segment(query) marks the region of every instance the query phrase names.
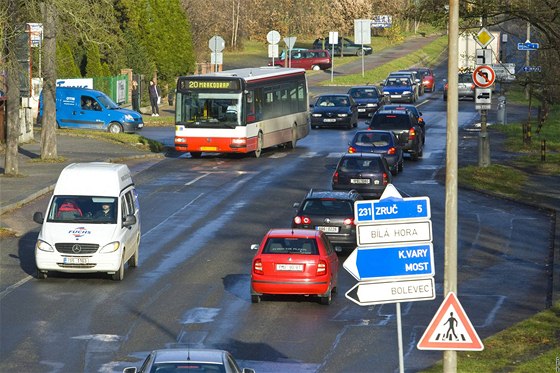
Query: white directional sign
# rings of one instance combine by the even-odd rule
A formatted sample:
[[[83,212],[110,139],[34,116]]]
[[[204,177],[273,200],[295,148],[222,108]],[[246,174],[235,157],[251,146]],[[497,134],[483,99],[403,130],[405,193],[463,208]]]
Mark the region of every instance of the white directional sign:
[[[402,280],[392,281],[370,282],[359,282],[345,294],[347,298],[358,304],[363,306],[370,305],[412,301],[431,300],[435,299],[435,287],[433,278],[425,279]]]
[[[420,222],[409,222],[385,224],[359,224],[357,227],[357,240],[358,246],[393,243],[432,241],[432,230],[431,221],[422,221]]]

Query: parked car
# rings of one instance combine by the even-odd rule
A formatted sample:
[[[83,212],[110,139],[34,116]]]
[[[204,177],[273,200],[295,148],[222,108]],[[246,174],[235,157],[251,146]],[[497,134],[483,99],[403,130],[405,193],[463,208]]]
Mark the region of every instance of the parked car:
[[[132,367],[124,368],[123,373],[150,373],[159,372],[163,373],[168,372],[210,372],[233,373],[255,373],[254,369],[246,368],[240,368],[238,364],[230,352],[223,350],[211,349],[178,348],[174,349],[162,349],[152,351],[145,359],[140,368]]]
[[[329,191],[315,190],[311,189],[306,195],[302,202],[294,203],[293,207],[296,209],[296,214],[292,220],[292,228],[306,229],[323,230],[338,253],[348,249],[353,250],[356,246],[356,229],[354,223],[354,202],[362,199],[361,195],[354,190],[346,191]]]
[[[332,59],[328,50],[299,50],[293,51],[292,49],[291,59],[281,58],[274,60],[274,65],[282,67],[302,68],[308,70],[324,70],[330,68],[332,65]],[[272,65],[271,61],[268,65]]]
[[[419,125],[411,112],[407,110],[379,110],[372,118],[370,122],[369,129],[374,130],[390,130],[395,134],[405,153],[409,154],[413,160],[416,160],[423,155],[423,148],[424,144],[423,140],[424,136],[422,129]]]
[[[356,102],[358,110],[358,116],[362,117],[371,117],[378,109],[382,107],[389,102],[388,97],[381,92],[378,87],[370,85],[366,85],[364,86],[355,86],[350,88],[347,93],[354,98]]]
[[[283,60],[284,58],[285,60],[288,51],[287,49],[283,49],[280,53],[280,54],[278,58]],[[292,48],[291,50],[292,54],[296,52],[297,51],[306,51],[309,49],[307,48]]]
[[[338,38],[338,43],[334,45],[334,51],[336,55],[346,56],[353,55],[357,56],[366,55],[372,54],[373,48],[369,45],[356,44],[351,40],[347,38]],[[332,46],[329,41],[328,37],[324,38],[320,38],[315,40],[313,44],[313,49],[323,49],[332,50]]]
[[[392,174],[395,175],[403,170],[404,166],[403,154],[403,150],[396,137],[392,131],[372,130],[366,130],[362,131],[357,131],[349,144],[348,153],[374,153],[383,155],[386,159]]]
[[[350,129],[357,126],[358,122],[358,108],[356,103],[350,95],[346,94],[325,94],[317,97],[314,105],[311,105],[310,116],[310,123],[312,128],[327,127],[344,127]]]
[[[476,88],[472,78],[472,73],[460,73],[458,76],[458,99],[460,100],[463,98],[469,98],[475,101],[475,96]],[[448,82],[445,82],[443,93],[443,100],[447,102]]]
[[[391,77],[387,78],[383,84],[383,94],[389,97],[391,102],[405,102],[412,103],[416,102],[417,98],[414,86],[412,80],[408,77],[404,77]]]
[[[422,80],[422,83],[426,92],[434,92],[436,88],[436,78],[434,73],[432,69],[423,67],[419,67],[421,68],[417,68],[417,70]]]
[[[324,232],[320,230],[304,229],[295,229],[271,229],[265,235],[260,244],[251,244],[251,250],[257,250],[256,254],[252,261],[251,278],[251,303],[260,303],[262,295],[295,295],[318,296],[321,304],[329,305],[332,301],[332,295],[336,290],[338,282],[338,256]]]
[[[383,155],[371,153],[357,153],[353,154],[347,153],[340,158],[335,171],[332,177],[332,186],[333,190],[349,190],[354,189],[362,195],[366,197],[379,198],[388,184],[392,182],[392,175],[387,160]]]
[[[422,112],[420,112],[416,106],[411,104],[400,104],[396,105],[390,104],[392,105],[387,105],[383,108],[386,110],[407,110],[411,112],[416,120],[418,124],[422,129],[423,135],[424,136],[422,140],[424,140],[423,141],[425,145],[425,137],[426,131],[424,118],[422,116]]]

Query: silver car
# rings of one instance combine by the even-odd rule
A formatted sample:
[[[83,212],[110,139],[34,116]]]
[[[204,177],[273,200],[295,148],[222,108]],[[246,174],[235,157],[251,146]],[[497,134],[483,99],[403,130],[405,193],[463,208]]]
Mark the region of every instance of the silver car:
[[[469,98],[475,101],[475,85],[473,81],[471,73],[460,73],[458,76],[458,96],[459,100],[463,98]],[[447,100],[448,84],[446,81],[443,93],[443,98],[445,101]]]
[[[179,349],[164,349],[152,351],[144,361],[140,368],[132,367],[128,367],[123,370],[123,373],[152,373],[156,372],[160,373],[199,372],[234,373],[255,373],[254,369],[246,368],[241,369],[233,357],[228,351],[212,349],[198,349],[183,348]]]

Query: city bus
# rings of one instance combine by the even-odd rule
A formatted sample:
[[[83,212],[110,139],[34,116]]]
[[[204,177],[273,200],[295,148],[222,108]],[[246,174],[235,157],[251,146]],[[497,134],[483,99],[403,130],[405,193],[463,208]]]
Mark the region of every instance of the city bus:
[[[279,145],[294,149],[296,142],[309,134],[308,111],[309,105],[306,75],[303,68],[256,67],[230,70],[201,75],[183,76],[178,79],[176,96],[175,119],[176,124],[174,141],[176,152],[190,152],[191,157],[198,158],[204,153],[250,153],[259,158],[263,149]]]

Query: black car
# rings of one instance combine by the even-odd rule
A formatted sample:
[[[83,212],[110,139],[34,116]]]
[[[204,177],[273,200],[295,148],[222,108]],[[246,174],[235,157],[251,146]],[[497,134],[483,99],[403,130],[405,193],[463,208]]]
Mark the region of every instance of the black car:
[[[397,103],[396,105],[390,104],[392,105],[387,105],[383,108],[386,110],[406,110],[410,111],[416,120],[419,125],[422,129],[423,133],[423,142],[425,145],[425,137],[426,133],[425,122],[422,116],[422,112],[420,112],[416,106],[412,104],[402,104],[398,105]]]
[[[361,117],[370,117],[379,109],[389,102],[388,97],[381,92],[376,86],[366,85],[364,86],[355,86],[350,88],[347,93],[354,98],[357,104],[358,110],[358,115]]]
[[[324,191],[311,189],[307,194],[301,203],[294,203],[293,207],[297,209],[296,215],[292,220],[292,228],[298,228],[319,230],[324,231],[337,252],[352,250],[356,247],[356,228],[354,224],[354,202],[362,199],[359,193],[353,190],[345,191]]]
[[[369,45],[356,44],[352,40],[345,38],[338,38],[338,43],[334,45],[334,51],[335,55],[348,56],[352,55],[356,56],[367,55],[372,54],[373,48]],[[329,43],[329,39],[328,37],[324,39],[320,38],[315,40],[313,44],[313,49],[326,49],[332,51],[333,46]]]
[[[383,155],[371,153],[357,153],[353,154],[347,153],[341,157],[332,178],[332,186],[333,190],[355,190],[365,197],[379,198],[385,190],[387,184],[392,183],[392,175],[387,160]]]
[[[392,131],[384,130],[362,130],[355,133],[354,137],[349,144],[348,153],[374,153],[383,155],[387,160],[392,174],[395,175],[399,172],[402,172],[404,167],[403,154],[403,150],[396,137]]]
[[[423,155],[424,139],[424,134],[422,129],[413,115],[409,110],[379,110],[372,118],[370,122],[369,129],[374,130],[390,130],[396,135],[405,153],[409,154],[413,160],[416,160]]]
[[[312,128],[327,127],[344,127],[350,129],[357,126],[358,122],[358,116],[357,105],[353,98],[347,94],[324,94],[317,97],[314,105],[311,105],[310,116],[310,124]]]

